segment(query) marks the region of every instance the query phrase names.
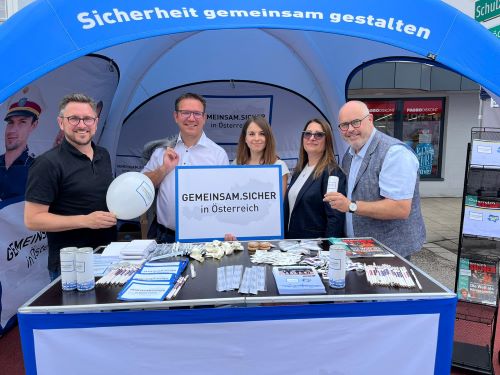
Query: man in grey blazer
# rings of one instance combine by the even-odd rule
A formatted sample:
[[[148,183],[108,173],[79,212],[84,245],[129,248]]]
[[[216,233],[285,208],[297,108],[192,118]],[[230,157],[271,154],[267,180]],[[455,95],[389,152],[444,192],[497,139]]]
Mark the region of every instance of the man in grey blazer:
[[[365,104],[359,101],[349,101],[339,111],[339,128],[343,138],[350,146],[344,155],[342,162],[343,169],[347,175],[347,196],[340,193],[327,193],[324,200],[330,203],[331,207],[346,213],[346,233],[348,237],[373,237],[409,260],[411,255],[421,249],[426,237],[425,226],[421,212],[419,191],[418,160],[412,150],[402,142],[380,132],[374,127],[373,118]]]

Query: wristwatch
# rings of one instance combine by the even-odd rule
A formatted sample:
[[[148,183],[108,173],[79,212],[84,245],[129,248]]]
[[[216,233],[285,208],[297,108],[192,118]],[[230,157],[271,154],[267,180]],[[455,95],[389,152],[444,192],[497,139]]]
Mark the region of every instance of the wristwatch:
[[[351,202],[348,207],[349,209],[349,213],[353,213],[352,214],[356,212],[357,208],[358,208],[356,203],[355,201],[351,201]]]

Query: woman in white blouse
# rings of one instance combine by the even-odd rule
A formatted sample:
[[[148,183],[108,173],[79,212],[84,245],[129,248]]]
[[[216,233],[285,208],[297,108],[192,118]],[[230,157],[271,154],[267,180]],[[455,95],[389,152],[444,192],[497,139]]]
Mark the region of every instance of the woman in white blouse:
[[[283,197],[287,187],[288,176],[290,173],[286,163],[281,160],[276,154],[276,143],[270,126],[268,122],[264,117],[256,116],[251,116],[245,123],[242,129],[239,139],[236,158],[232,163],[236,165],[281,165]]]
[[[286,192],[289,172],[287,165],[276,155],[276,143],[270,126],[268,122],[264,117],[256,116],[252,116],[245,122],[240,135],[237,150],[236,157],[232,164],[237,165],[281,165],[283,197]],[[237,240],[235,236],[231,234],[225,234],[225,241]]]

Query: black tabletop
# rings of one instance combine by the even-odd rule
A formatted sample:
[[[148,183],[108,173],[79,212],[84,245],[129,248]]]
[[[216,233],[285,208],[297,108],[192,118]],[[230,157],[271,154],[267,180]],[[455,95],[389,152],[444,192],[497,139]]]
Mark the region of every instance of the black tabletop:
[[[345,289],[334,289],[329,287],[327,282],[323,281],[327,292],[327,296],[334,296],[343,297],[365,295],[373,296],[372,300],[377,300],[384,296],[392,295],[397,300],[399,294],[401,298],[407,299],[409,294],[419,299],[419,295],[440,294],[445,294],[449,292],[403,259],[396,257],[383,257],[357,258],[353,261],[376,265],[387,264],[393,266],[406,266],[407,270],[413,269],[423,289],[413,288],[404,288],[373,286],[369,284],[364,272],[354,271],[347,271]],[[217,268],[222,266],[237,265],[242,265],[246,267],[254,266],[251,261],[244,241],[245,251],[236,251],[231,255],[225,256],[219,260],[208,258],[202,263],[192,260],[196,271],[196,278],[189,278],[176,297],[174,301],[207,301],[206,305],[224,304],[224,300],[230,301],[230,299],[247,297],[246,302],[250,302],[253,296],[240,294],[236,291],[216,292],[216,285]],[[59,306],[57,307],[109,304],[130,304],[130,302],[118,301],[117,296],[122,287],[97,287],[93,290],[85,292],[71,291],[62,291],[61,283],[59,279],[26,307],[44,307]],[[258,292],[258,298],[273,297],[280,298],[272,272],[272,266],[266,264],[266,283],[267,291]],[[326,240],[321,242],[323,247],[327,251],[329,244]],[[294,296],[298,302],[304,301],[304,296]],[[183,274],[189,274],[189,267],[187,267]],[[294,297],[286,296],[288,301]],[[125,305],[117,307],[123,309]],[[166,305],[170,301],[165,301]]]

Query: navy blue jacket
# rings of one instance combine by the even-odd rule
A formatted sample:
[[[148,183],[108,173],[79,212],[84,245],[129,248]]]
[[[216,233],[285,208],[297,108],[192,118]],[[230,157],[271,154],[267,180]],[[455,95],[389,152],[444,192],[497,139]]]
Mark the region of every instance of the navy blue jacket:
[[[290,210],[288,198],[288,193],[290,188],[295,182],[299,174],[295,172],[285,195],[284,204],[285,238],[292,238],[296,239],[305,238],[315,238],[344,237],[345,214],[330,207],[329,203],[323,202],[323,198],[327,188],[328,178],[330,174],[339,177],[338,191],[346,196],[346,177],[340,168],[329,173],[326,169],[318,179],[313,179],[313,171],[299,192],[290,218],[289,214]]]

